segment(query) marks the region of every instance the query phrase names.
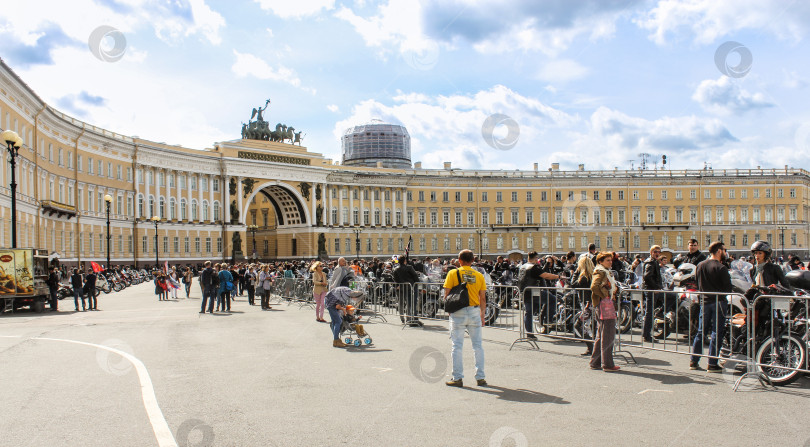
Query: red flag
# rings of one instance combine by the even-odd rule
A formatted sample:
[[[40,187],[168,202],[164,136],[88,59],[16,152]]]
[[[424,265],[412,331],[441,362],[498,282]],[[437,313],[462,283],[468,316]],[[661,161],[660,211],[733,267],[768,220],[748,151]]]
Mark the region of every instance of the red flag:
[[[96,273],[100,272],[104,270],[98,263],[91,261],[91,266],[94,272]]]

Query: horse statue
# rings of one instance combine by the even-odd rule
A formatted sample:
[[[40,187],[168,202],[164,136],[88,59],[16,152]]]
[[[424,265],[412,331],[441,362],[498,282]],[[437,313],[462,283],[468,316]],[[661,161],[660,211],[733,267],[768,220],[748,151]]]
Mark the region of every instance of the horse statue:
[[[289,140],[291,145],[292,144],[294,136],[294,127],[291,126],[285,131],[284,140]]]
[[[294,133],[294,139],[292,143],[293,144],[298,143],[299,146],[301,146],[302,138],[303,140],[302,131],[301,131]]]

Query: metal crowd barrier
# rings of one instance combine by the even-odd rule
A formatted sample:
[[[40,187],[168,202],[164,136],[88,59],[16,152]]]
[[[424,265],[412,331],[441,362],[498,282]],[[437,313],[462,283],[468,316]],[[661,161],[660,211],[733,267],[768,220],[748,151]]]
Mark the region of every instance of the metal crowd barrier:
[[[748,369],[737,381],[735,388],[747,377],[756,377],[763,386],[777,384],[782,385],[791,383],[804,374],[810,374],[808,351],[810,347],[810,328],[807,323],[810,309],[810,296],[770,295],[759,295],[747,308],[743,321],[739,318],[732,318],[732,327],[740,329],[743,324],[747,335],[749,359]],[[732,331],[732,340],[737,341],[734,336]]]

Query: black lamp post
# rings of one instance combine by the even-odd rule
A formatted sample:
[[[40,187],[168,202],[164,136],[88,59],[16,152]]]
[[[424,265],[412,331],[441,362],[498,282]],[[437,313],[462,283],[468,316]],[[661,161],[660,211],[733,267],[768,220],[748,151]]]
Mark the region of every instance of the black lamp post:
[[[354,231],[356,235],[356,241],[355,239],[356,245],[357,258],[359,261],[360,247],[360,239],[359,237],[365,227],[361,226],[359,228],[355,228]]]
[[[19,150],[23,143],[23,141],[15,131],[7,130],[0,133],[0,139],[6,142],[8,151],[10,155],[11,173],[11,180],[10,184],[11,194],[11,209],[12,219],[11,226],[12,248],[17,248],[16,225],[16,187],[17,185],[15,177],[16,172],[16,159]]]
[[[106,270],[110,270],[111,258],[110,253],[112,252],[110,247],[111,243],[110,218],[111,204],[113,199],[108,193],[104,198],[106,205],[106,227],[107,235],[106,233],[107,245],[107,259]]]
[[[787,228],[786,226],[779,226],[778,229],[780,232],[780,234],[779,255],[784,257],[785,253],[784,247],[785,245],[784,233]]]
[[[483,256],[482,251],[483,251],[482,240],[482,236],[487,231],[482,228],[480,228],[476,230],[477,235],[478,233],[478,237],[479,245],[478,243],[479,251],[479,260],[483,260]]]
[[[254,261],[256,258],[256,240],[255,235],[258,228],[254,223],[254,225],[250,225],[246,228],[250,231],[252,235],[253,243],[253,255]]]
[[[622,229],[625,234],[625,238],[626,254],[626,259],[629,263],[629,247],[630,243],[629,238],[629,234],[631,230],[628,226]]]
[[[158,225],[161,219],[157,216],[153,216],[150,220],[154,223],[155,229],[155,245],[156,265],[156,269],[160,271],[159,262],[159,257],[158,234]]]

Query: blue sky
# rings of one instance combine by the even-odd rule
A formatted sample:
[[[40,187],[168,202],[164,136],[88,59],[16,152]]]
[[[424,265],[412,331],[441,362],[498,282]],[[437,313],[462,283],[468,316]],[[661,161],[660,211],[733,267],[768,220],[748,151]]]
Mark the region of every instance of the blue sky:
[[[251,109],[272,100],[265,119],[293,126],[304,133],[305,147],[340,160],[340,136],[345,128],[377,118],[407,126],[412,137],[413,160],[435,168],[450,160],[455,168],[530,169],[535,161],[545,170],[555,161],[570,170],[583,162],[588,169],[638,166],[641,152],[657,161],[665,154],[672,169],[702,168],[706,161],[715,168],[806,167],[810,148],[810,112],[808,108],[810,3],[790,0],[593,1],[387,0],[382,2],[325,0],[273,1],[154,0],[14,1],[0,11],[0,55],[46,102],[70,115],[116,132],[193,148],[212,147],[215,142],[239,138],[241,123],[249,120]],[[120,60],[103,61],[90,50],[91,34],[102,25],[118,31],[127,42]],[[720,68],[739,66],[745,51],[752,56],[747,72],[724,74]],[[489,115],[508,117],[490,133],[481,131]],[[109,55],[116,40],[109,36],[94,47]],[[723,57],[717,53],[725,42],[737,42],[739,48]]]

